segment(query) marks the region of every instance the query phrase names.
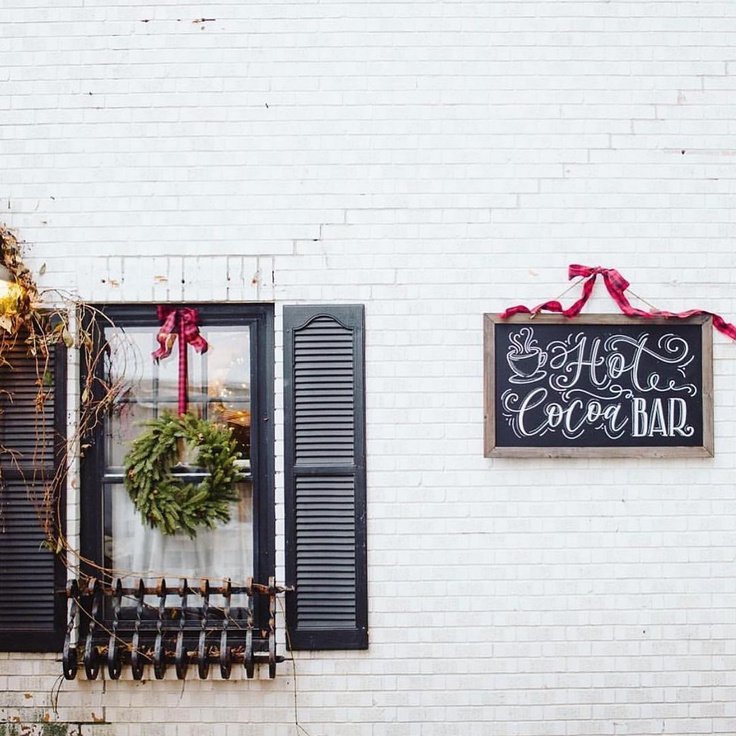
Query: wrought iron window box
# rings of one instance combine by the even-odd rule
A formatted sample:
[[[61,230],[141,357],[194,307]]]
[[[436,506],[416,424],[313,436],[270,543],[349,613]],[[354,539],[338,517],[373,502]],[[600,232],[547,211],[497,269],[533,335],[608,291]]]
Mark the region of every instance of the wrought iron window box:
[[[98,579],[92,578],[82,584],[77,579],[68,582],[69,617],[63,651],[63,674],[67,680],[75,679],[81,665],[90,681],[96,679],[104,667],[112,680],[119,679],[125,666],[129,664],[134,680],[143,679],[146,664],[150,666],[156,679],[163,679],[169,665],[173,665],[178,679],[185,679],[190,665],[196,665],[199,677],[207,679],[211,665],[219,665],[221,678],[229,679],[233,665],[243,665],[247,678],[254,678],[256,665],[267,664],[269,677],[275,678],[277,664],[285,659],[276,653],[276,595],[285,591],[271,577],[267,586],[248,580],[245,586],[235,586],[226,580],[222,586],[213,586],[204,578],[196,589],[182,579],[176,588],[169,588],[162,578],[155,587],[147,587],[142,579],[133,587],[127,587],[119,580],[112,586],[106,586]],[[254,629],[254,602],[258,596],[266,598],[268,605],[268,629]],[[231,606],[233,596],[246,596],[247,606]],[[178,595],[178,606],[167,606],[167,598]],[[212,605],[212,596],[221,596],[222,605]],[[72,644],[75,632],[81,632],[79,644]],[[145,598],[153,596],[158,599],[157,605],[150,604]],[[134,601],[134,605],[123,605],[128,600]]]

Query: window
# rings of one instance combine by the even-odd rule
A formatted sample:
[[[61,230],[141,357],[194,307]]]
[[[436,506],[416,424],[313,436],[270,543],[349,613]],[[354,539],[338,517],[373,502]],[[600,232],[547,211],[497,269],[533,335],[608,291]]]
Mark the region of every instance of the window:
[[[63,349],[58,346],[48,362],[38,362],[28,352],[21,336],[6,356],[7,361],[0,370],[0,651],[58,651],[61,647],[65,610],[63,565],[52,548],[64,510],[63,477],[65,406],[64,398],[65,378]]]
[[[152,588],[163,577],[173,593],[182,578],[197,589],[203,577],[217,582],[228,578],[241,585],[250,577],[264,585],[274,573],[273,417],[273,308],[268,305],[197,305],[199,329],[209,348],[201,354],[188,347],[187,409],[202,418],[214,420],[231,428],[241,454],[242,481],[238,485],[240,500],[233,505],[230,522],[213,530],[203,528],[193,540],[185,535],[164,535],[146,524],[135,509],[123,484],[123,458],[143,423],[166,412],[176,413],[179,382],[177,349],[157,364],[152,357],[160,324],[155,306],[101,306],[109,322],[97,334],[106,359],[99,362],[101,385],[119,385],[117,398],[105,421],[87,438],[82,471],[82,557],[93,562],[83,571],[110,587],[118,577],[139,581]],[[266,626],[267,608],[257,605],[255,631]],[[158,599],[147,595],[144,618],[156,610]],[[121,602],[123,609],[135,609],[137,601],[126,596]],[[234,599],[232,616],[246,615]],[[112,617],[112,604],[107,600],[106,618]],[[131,610],[119,612],[122,619],[132,616]]]
[[[189,410],[230,426],[241,450],[243,478],[231,522],[195,537],[164,536],[140,520],[123,484],[123,458],[141,423],[166,411],[176,413],[180,376],[176,354],[156,364],[152,359],[159,325],[155,306],[107,305],[100,307],[111,323],[98,331],[98,348],[106,355],[97,368],[100,386],[119,385],[113,409],[85,440],[82,474],[81,550],[86,578],[98,581],[78,596],[81,607],[99,614],[79,617],[87,676],[95,678],[104,658],[112,678],[119,677],[119,664],[129,660],[135,679],[143,676],[143,660],[153,664],[155,677],[163,677],[164,664],[176,661],[178,676],[184,677],[188,660],[197,661],[203,677],[210,663],[231,650],[240,652],[250,677],[247,652],[256,652],[252,659],[269,663],[269,675],[275,675],[274,598],[275,499],[274,488],[274,318],[272,305],[205,305],[196,305],[200,333],[210,346],[202,355],[189,348],[187,392]],[[367,619],[364,352],[363,306],[329,306],[319,307],[284,307],[284,460],[285,536],[287,644],[294,649],[358,649],[368,647]],[[209,598],[199,579],[240,581],[240,600],[225,598],[223,587]],[[78,653],[65,646],[64,676],[75,677]],[[250,576],[269,589],[259,597],[242,591],[242,583]],[[226,627],[233,622],[232,640],[212,635]],[[122,590],[116,581],[125,574],[135,582]],[[208,616],[219,619],[220,628],[208,629]],[[125,651],[116,653],[117,639],[126,642]],[[155,586],[165,577],[166,589]],[[187,611],[198,606],[190,620]]]

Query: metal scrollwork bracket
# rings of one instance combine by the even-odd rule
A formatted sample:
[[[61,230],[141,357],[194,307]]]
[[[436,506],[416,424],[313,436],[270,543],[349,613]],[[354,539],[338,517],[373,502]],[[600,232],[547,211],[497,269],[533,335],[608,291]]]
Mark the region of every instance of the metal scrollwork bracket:
[[[67,582],[66,595],[69,602],[69,617],[64,641],[62,658],[63,670],[64,679],[71,680],[76,679],[78,662],[77,646],[72,644],[72,639],[78,624],[78,602],[79,590],[77,580],[71,580]]]

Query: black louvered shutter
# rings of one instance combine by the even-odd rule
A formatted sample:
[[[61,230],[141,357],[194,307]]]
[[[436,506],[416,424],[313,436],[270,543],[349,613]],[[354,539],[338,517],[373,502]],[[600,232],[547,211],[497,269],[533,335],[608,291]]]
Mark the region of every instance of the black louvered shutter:
[[[28,355],[26,345],[21,340],[4,356],[8,363],[0,367],[0,567],[0,651],[60,651],[64,615],[63,568],[55,554],[48,549],[45,525],[56,532],[57,513],[44,511],[43,497],[49,492],[63,453],[61,438],[64,419],[62,351],[39,370],[35,359]],[[44,401],[38,401],[40,387],[44,394]],[[63,503],[59,503],[59,513],[63,513]]]
[[[364,363],[364,310],[362,305],[284,307],[286,570],[288,583],[296,588],[287,598],[287,624],[292,649],[363,649],[368,647],[367,612]]]

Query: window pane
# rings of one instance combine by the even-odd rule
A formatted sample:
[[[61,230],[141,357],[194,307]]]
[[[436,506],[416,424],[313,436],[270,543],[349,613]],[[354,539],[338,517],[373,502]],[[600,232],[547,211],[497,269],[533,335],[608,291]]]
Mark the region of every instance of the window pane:
[[[249,466],[251,444],[250,335],[249,327],[219,327],[207,329],[206,336],[210,346],[206,354],[207,394],[208,418],[228,425],[232,430],[244,459],[244,465]]]
[[[178,577],[186,577],[194,582],[201,577],[216,579],[229,577],[234,581],[244,581],[253,571],[252,534],[252,486],[250,482],[238,484],[241,501],[231,507],[231,521],[212,530],[203,527],[192,541],[187,535],[167,536],[145,524],[131,502],[127,492],[122,484],[111,484],[107,486],[105,502],[111,513],[107,514],[108,526],[105,530],[105,551],[115,575],[132,574],[152,580],[163,575],[172,584]]]
[[[124,456],[128,451],[131,443],[140,431],[142,423],[153,418],[155,413],[150,405],[139,403],[129,403],[125,402],[116,404],[113,415],[107,426],[107,443],[106,454],[108,471],[112,468],[121,468]]]
[[[242,582],[253,573],[253,554],[252,487],[250,481],[250,399],[251,365],[249,327],[199,327],[209,346],[204,354],[196,353],[190,345],[187,349],[188,372],[188,409],[198,416],[230,427],[243,458],[238,462],[248,479],[239,485],[241,501],[233,505],[231,522],[212,531],[203,526],[193,541],[185,535],[166,536],[146,525],[134,508],[120,479],[124,457],[145,422],[167,412],[175,414],[177,410],[179,355],[178,342],[174,344],[171,355],[156,364],[151,355],[156,348],[157,326],[128,328],[123,331],[107,329],[106,336],[110,348],[107,369],[108,381],[119,384],[121,388],[117,401],[107,420],[105,465],[108,481],[105,486],[105,554],[116,575],[134,573],[146,576],[231,578]],[[193,464],[196,452],[179,459],[186,464]]]

